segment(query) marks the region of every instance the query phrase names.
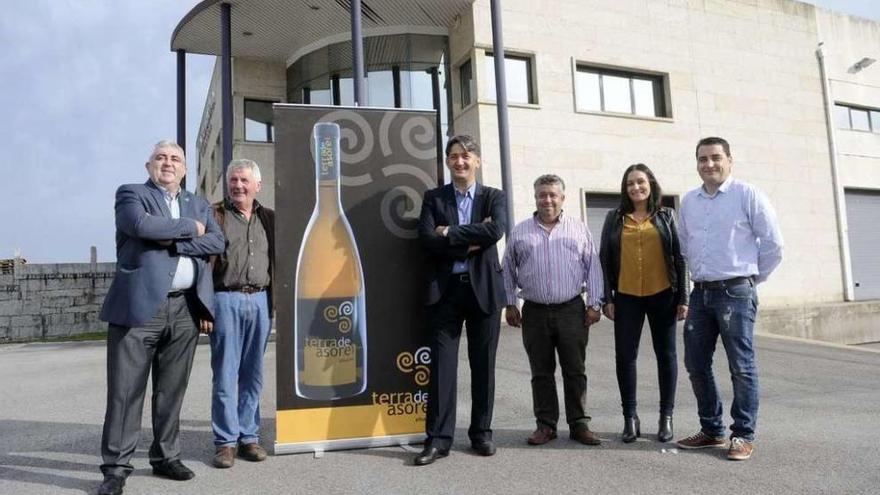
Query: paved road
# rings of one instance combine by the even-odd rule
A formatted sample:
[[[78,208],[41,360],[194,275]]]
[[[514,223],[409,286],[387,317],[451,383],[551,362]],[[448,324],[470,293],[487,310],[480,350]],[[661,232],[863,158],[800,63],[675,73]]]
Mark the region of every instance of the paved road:
[[[240,461],[230,470],[220,471],[209,466],[213,451],[210,428],[210,371],[208,346],[200,345],[182,416],[183,459],[198,475],[192,482],[174,482],[151,476],[146,456],[151,434],[149,411],[144,414],[145,428],[126,493],[224,494],[229,493],[328,494],[345,493],[408,494],[681,493],[880,494],[880,453],[876,439],[880,431],[880,352],[875,348],[848,348],[766,337],[758,338],[762,399],[757,450],[750,462],[727,462],[721,452],[679,452],[654,440],[657,401],[656,370],[647,334],[643,336],[640,369],[641,416],[648,436],[628,446],[617,439],[621,425],[610,325],[604,321],[592,330],[588,356],[589,389],[587,401],[593,428],[606,440],[601,447],[584,447],[563,436],[544,447],[530,447],[523,442],[532,429],[528,368],[517,329],[504,328],[499,351],[494,428],[499,451],[493,458],[479,458],[466,451],[466,417],[470,406],[467,373],[461,373],[458,441],[450,457],[422,469],[411,466],[412,454],[401,447],[326,453],[321,459],[308,454],[276,456],[256,465]],[[93,493],[99,481],[99,446],[105,396],[105,348],[103,343],[0,345],[0,494]],[[676,437],[693,433],[698,427],[693,397],[682,365],[678,387]],[[262,406],[267,444],[274,438],[274,378],[270,374]],[[722,354],[716,364],[728,410],[731,392]],[[274,345],[270,345],[267,367],[274,371]]]

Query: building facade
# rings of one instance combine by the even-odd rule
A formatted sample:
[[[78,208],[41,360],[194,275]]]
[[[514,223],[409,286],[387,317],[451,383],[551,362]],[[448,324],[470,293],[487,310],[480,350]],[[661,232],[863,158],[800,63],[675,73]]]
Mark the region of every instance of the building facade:
[[[622,171],[631,163],[644,162],[656,172],[670,206],[699,183],[693,151],[699,137],[724,136],[732,144],[733,176],[761,187],[776,207],[786,244],[784,263],[760,291],[762,308],[777,315],[774,323],[785,334],[847,342],[880,340],[880,326],[864,301],[880,300],[880,232],[870,221],[880,213],[880,62],[880,23],[832,12],[792,0],[503,0],[502,8],[515,218],[524,219],[533,212],[532,181],[542,173],[557,173],[567,182],[568,210],[577,212],[597,234],[606,210],[617,203]],[[364,2],[364,38],[368,106],[432,108],[433,85],[439,85],[444,132],[473,134],[483,146],[483,182],[500,187],[501,181],[489,0],[433,1],[375,0]],[[351,103],[351,51],[347,10],[334,0],[313,0],[297,5],[231,0],[232,32],[233,156],[256,159],[264,168],[264,183],[273,183],[274,160],[271,102],[347,105]],[[218,61],[198,135],[199,191],[214,200],[222,196],[220,129],[220,70]],[[203,1],[176,29],[171,49],[218,54],[219,2]],[[825,314],[861,314],[848,325],[820,321]],[[260,200],[273,205],[274,188],[265,186]]]

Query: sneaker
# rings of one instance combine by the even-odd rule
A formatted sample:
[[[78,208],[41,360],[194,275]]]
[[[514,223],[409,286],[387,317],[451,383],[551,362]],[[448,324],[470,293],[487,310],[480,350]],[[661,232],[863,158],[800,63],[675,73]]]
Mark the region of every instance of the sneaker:
[[[740,437],[733,437],[731,440],[727,456],[728,460],[748,460],[751,456],[754,450],[754,444]]]
[[[702,430],[695,434],[686,438],[677,441],[678,446],[683,449],[721,448],[725,448],[727,444],[725,437],[717,438],[710,437],[702,432]]]

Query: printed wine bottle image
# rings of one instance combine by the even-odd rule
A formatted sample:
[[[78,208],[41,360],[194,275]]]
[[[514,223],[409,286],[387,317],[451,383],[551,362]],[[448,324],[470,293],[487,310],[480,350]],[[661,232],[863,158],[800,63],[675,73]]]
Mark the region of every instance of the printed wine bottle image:
[[[340,194],[340,127],[334,123],[318,123],[313,128],[316,177],[316,205],[304,234],[298,257],[295,292],[295,380],[296,394],[303,398],[317,400],[334,400],[357,395],[367,388],[367,334],[365,312],[365,293],[363,272],[353,232],[343,210]]]

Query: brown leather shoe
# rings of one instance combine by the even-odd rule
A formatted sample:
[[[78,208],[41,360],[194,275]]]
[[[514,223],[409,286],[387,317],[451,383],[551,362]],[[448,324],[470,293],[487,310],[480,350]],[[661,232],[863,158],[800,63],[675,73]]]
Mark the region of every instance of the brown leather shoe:
[[[570,431],[570,438],[583,444],[592,446],[601,445],[601,439],[595,433],[591,431],[587,425],[579,425]]]
[[[239,445],[238,452],[238,456],[250,462],[259,462],[265,460],[267,457],[267,452],[257,443],[251,443],[247,444]]]
[[[527,438],[527,443],[530,445],[542,445],[547,443],[552,440],[556,439],[557,435],[556,431],[548,426],[541,425]]]
[[[216,451],[213,460],[213,465],[217,468],[223,469],[232,467],[234,463],[234,447],[216,447]]]
[[[723,436],[717,438],[708,436],[702,430],[686,438],[677,441],[678,447],[688,450],[694,449],[713,448],[723,448],[727,447],[727,441]]]
[[[754,444],[740,437],[733,437],[730,442],[730,445],[727,456],[728,460],[748,460],[751,456],[754,450]]]

